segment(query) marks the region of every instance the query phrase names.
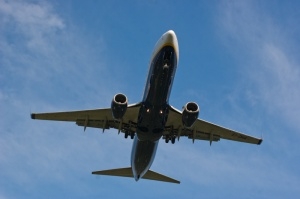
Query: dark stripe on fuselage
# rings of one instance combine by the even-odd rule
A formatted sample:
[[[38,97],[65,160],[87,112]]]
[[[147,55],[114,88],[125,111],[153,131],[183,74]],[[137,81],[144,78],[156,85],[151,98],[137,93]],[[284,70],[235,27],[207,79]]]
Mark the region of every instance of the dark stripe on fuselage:
[[[169,98],[177,65],[177,57],[174,48],[171,46],[165,46],[156,54],[152,60],[143,99],[142,105],[139,112],[137,136],[138,136],[139,140],[150,140],[155,141],[159,139],[162,135],[163,130],[167,119],[168,113],[168,108]]]
[[[139,141],[137,137],[135,137],[133,147],[134,145],[134,149],[132,150],[131,159],[132,160],[131,164],[133,173],[136,180],[137,180],[145,174],[149,169],[154,159],[156,152],[158,144],[158,141]]]
[[[131,164],[134,176],[136,180],[143,176],[149,169],[154,159],[156,152],[159,140],[161,138],[168,115],[169,99],[170,94],[177,65],[177,56],[173,46],[164,46],[153,58],[151,63],[141,108],[140,109],[138,119],[136,136],[135,137],[131,157]]]

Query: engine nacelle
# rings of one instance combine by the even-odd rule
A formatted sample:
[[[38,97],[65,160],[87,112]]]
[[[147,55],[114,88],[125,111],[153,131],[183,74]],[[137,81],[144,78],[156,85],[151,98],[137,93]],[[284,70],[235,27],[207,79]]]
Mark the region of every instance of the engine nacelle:
[[[118,93],[120,94],[117,94],[113,97],[111,105],[112,114],[115,120],[116,119],[122,119],[127,109],[128,103],[127,98],[124,94]]]
[[[182,122],[185,127],[191,127],[197,119],[199,114],[199,108],[197,104],[193,102],[188,102],[184,107],[184,109],[182,113]]]

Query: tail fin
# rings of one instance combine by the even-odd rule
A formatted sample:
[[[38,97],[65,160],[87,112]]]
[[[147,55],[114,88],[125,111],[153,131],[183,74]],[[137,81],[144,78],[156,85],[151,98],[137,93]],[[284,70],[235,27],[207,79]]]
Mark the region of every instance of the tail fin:
[[[123,168],[107,170],[97,171],[92,172],[92,174],[101,175],[117,176],[122,177],[134,177],[133,174],[131,166],[126,168]],[[144,179],[160,181],[166,182],[175,183],[179,184],[181,182],[179,181],[161,174],[155,172],[150,170],[148,170],[146,174],[143,176],[141,177]]]

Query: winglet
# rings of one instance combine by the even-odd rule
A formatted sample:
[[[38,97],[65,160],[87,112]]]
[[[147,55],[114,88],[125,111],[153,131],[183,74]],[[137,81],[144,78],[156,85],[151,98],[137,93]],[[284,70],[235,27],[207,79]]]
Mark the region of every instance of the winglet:
[[[261,134],[261,137],[258,143],[259,146],[262,142],[263,140],[263,134]]]
[[[35,119],[35,114],[33,112],[31,115],[31,119]]]

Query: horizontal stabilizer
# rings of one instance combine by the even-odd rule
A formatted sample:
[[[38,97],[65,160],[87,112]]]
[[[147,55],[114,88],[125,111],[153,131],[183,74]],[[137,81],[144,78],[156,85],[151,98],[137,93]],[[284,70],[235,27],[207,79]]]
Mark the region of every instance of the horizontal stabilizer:
[[[169,177],[155,172],[150,170],[148,170],[148,171],[142,178],[144,179],[153,180],[167,182],[180,184],[180,181],[174,179]]]
[[[133,174],[131,166],[126,168],[123,168],[107,170],[97,171],[92,172],[92,174],[101,175],[115,176],[124,177],[134,177]],[[144,179],[160,181],[174,183],[180,183],[180,181],[176,180],[161,174],[155,172],[150,170],[148,170],[148,172],[143,176],[141,177]]]
[[[122,177],[133,177],[132,168],[130,167],[126,168],[122,168],[116,169],[107,170],[97,171],[92,172],[92,174],[101,175],[117,176]]]

